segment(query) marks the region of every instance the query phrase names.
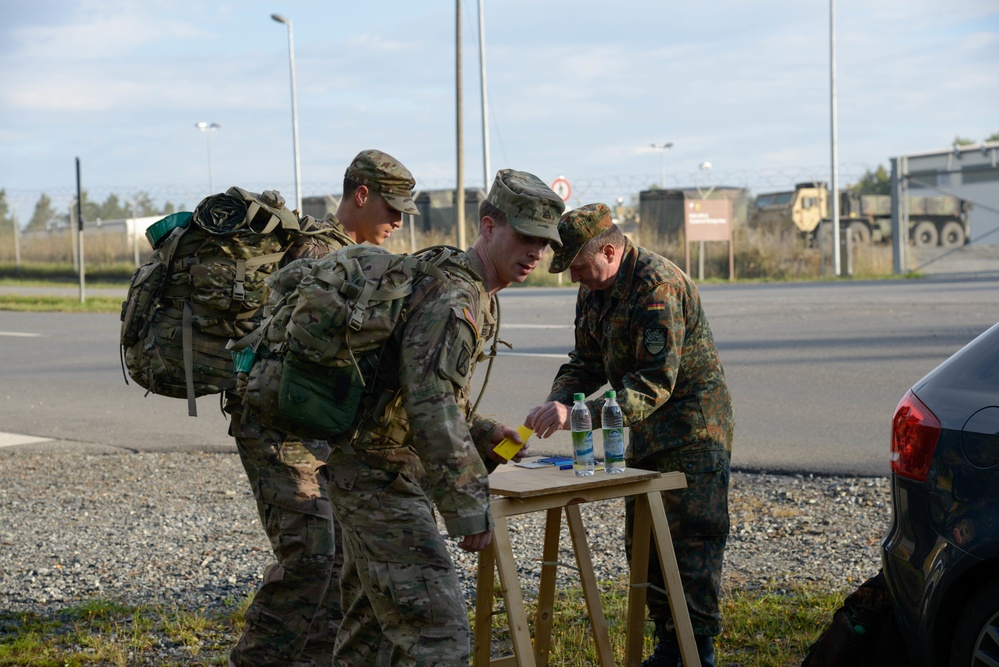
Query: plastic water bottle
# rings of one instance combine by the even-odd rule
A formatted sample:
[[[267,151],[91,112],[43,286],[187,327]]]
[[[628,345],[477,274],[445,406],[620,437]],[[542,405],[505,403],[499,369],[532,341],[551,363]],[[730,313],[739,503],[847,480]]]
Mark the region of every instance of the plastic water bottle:
[[[574,460],[573,468],[576,476],[592,476],[595,470],[591,415],[585,403],[585,395],[581,393],[574,393],[574,404],[570,414],[570,421]]]
[[[625,446],[623,436],[623,417],[621,409],[616,400],[616,392],[612,390],[607,390],[604,395],[605,399],[601,414],[605,467],[606,472],[614,474],[623,472],[625,468]]]

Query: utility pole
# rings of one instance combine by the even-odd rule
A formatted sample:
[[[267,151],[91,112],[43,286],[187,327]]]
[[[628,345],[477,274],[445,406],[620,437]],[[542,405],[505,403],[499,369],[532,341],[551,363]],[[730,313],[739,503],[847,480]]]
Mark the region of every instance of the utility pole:
[[[831,205],[833,248],[833,272],[836,277],[841,276],[840,227],[838,181],[837,113],[836,92],[835,24],[835,0],[830,0],[830,96],[831,110],[830,114],[831,122]]]
[[[458,232],[458,246],[461,250],[466,248],[464,213],[465,204],[463,169],[462,87],[461,38],[461,0],[456,0],[456,110],[457,178],[455,200],[455,206],[456,224]]]
[[[480,85],[481,93],[481,108],[482,123],[484,191],[488,193],[491,181],[488,122],[488,111],[486,77],[486,67],[484,21],[483,0],[479,0],[478,6],[479,26]]]

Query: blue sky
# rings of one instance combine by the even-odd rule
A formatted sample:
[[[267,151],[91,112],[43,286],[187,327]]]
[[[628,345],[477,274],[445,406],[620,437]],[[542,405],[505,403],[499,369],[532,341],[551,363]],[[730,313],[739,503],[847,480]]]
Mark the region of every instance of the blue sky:
[[[303,195],[338,192],[345,166],[360,149],[381,148],[411,168],[421,189],[453,187],[456,176],[454,1],[374,0],[349,3],[313,0],[4,0],[0,14],[0,183],[25,223],[42,191],[61,205],[75,190],[75,157],[82,161],[83,187],[95,198],[146,191],[156,200],[192,205],[209,192],[208,140],[216,191],[232,185],[294,193],[294,181],[287,27],[269,19],[273,12],[293,19]],[[748,186],[756,192],[789,187],[799,179],[828,178],[830,170],[829,1],[804,0],[666,2],[662,0],[484,0],[491,172],[506,166],[534,172],[547,182],[563,174],[573,185],[572,205],[633,195],[666,175],[666,186],[709,184]],[[899,155],[946,148],[957,135],[978,141],[999,130],[999,4],[989,0],[837,0],[836,11],[839,162],[842,183]],[[469,187],[483,184],[477,0],[463,0],[464,178]],[[199,120],[222,125],[210,138],[194,127]],[[674,143],[667,153],[656,153],[650,143]]]

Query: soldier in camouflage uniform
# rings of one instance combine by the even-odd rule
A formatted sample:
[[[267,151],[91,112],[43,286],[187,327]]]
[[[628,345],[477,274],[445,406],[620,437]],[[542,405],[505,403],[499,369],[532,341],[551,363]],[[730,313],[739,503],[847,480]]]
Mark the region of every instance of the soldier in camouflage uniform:
[[[490,545],[493,524],[490,512],[488,473],[498,462],[492,448],[505,437],[518,438],[516,430],[471,412],[471,379],[474,367],[496,326],[492,296],[511,283],[524,281],[541,259],[548,244],[559,242],[557,223],[564,202],[533,174],[511,170],[500,170],[480,211],[480,233],[472,248],[456,255],[456,266],[442,265],[448,276],[444,282],[427,276],[419,280],[408,303],[412,306],[397,343],[388,344],[398,362],[378,385],[401,388],[383,413],[363,417],[356,437],[335,447],[328,465],[332,506],[342,528],[345,558],[341,581],[344,616],[336,642],[334,664],[341,667],[467,665],[470,657],[470,632],[463,592],[434,515],[435,506],[450,536],[460,537],[459,548],[476,552]]]
[[[569,412],[574,392],[594,393],[607,382],[616,391],[626,426],[631,427],[626,465],[641,469],[685,472],[688,488],[662,493],[702,665],[714,665],[713,637],[720,633],[719,591],[723,555],[729,529],[728,490],[734,417],[723,370],[696,286],[674,263],[631,243],[612,222],[608,206],[593,203],[562,215],[558,228],[564,245],[554,255],[549,272],[570,271],[571,281],[580,283],[575,316],[575,347],[557,375],[546,403],[533,409],[524,423],[542,437],[569,426]],[[650,550],[650,587],[647,598],[650,615],[656,626],[657,648],[643,667],[675,666],[680,664],[679,650],[656,548]],[[629,559],[634,517],[634,499],[626,501],[626,543]],[[594,428],[599,428],[603,398],[586,401],[594,418]]]
[[[335,638],[342,617],[339,580],[344,555],[327,493],[324,464],[330,453],[327,441],[304,441],[276,429],[262,426],[252,413],[243,411],[235,391],[227,394],[226,410],[232,414],[230,429],[256,500],[259,514],[277,560],[266,569],[263,582],[246,613],[246,626],[230,657],[230,664],[242,667],[331,665]],[[379,150],[366,150],[358,154],[345,172],[343,197],[335,214],[329,213],[322,222],[329,228],[327,234],[288,251],[284,262],[303,257],[319,258],[339,248],[367,241],[380,246],[401,223],[402,213],[419,214],[411,195],[416,181],[401,163]]]

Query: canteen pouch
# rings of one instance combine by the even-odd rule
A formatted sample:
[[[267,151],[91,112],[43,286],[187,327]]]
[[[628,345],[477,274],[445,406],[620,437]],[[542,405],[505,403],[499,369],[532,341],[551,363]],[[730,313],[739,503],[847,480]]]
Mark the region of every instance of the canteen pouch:
[[[288,354],[283,362],[278,395],[279,409],[285,419],[301,425],[304,431],[313,432],[325,437],[337,435],[348,429],[354,421],[364,389],[353,365],[338,367],[323,366],[295,358],[295,354]]]

